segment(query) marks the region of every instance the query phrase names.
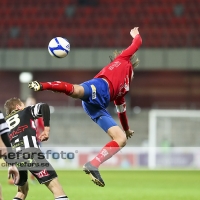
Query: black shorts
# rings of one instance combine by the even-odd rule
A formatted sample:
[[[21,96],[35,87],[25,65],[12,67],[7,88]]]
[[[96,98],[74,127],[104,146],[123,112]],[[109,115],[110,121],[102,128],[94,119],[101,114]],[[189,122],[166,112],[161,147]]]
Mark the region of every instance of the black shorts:
[[[22,156],[19,158],[17,163],[16,164],[17,167],[19,171],[20,177],[19,183],[15,185],[22,186],[27,182],[28,178],[28,171],[29,171],[33,174],[40,184],[42,184],[51,180],[57,177],[57,173],[56,172],[52,166],[46,159],[44,156],[42,157],[41,155],[44,155],[40,149],[35,149],[33,154],[33,150],[32,148],[30,153],[29,151],[30,157],[31,158],[26,159]]]
[[[29,170],[35,177],[38,181],[40,184],[44,184],[44,183],[49,181],[57,177],[57,174],[55,170],[51,171],[48,171],[44,169],[44,171],[35,171]],[[22,186],[27,182],[28,178],[28,170],[23,170],[25,171],[19,171],[20,177],[20,179],[18,183],[19,184],[15,184],[18,186]],[[42,174],[42,176],[40,175],[38,174]]]

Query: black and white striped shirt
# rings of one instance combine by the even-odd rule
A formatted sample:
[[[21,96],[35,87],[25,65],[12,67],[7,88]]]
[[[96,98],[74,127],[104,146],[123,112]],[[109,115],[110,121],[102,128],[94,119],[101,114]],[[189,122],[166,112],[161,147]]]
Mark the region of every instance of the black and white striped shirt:
[[[16,152],[25,149],[32,147],[38,148],[38,146],[36,136],[36,128],[35,119],[40,118],[38,117],[43,117],[44,122],[45,124],[45,120],[47,121],[47,125],[45,126],[48,126],[50,122],[50,112],[45,113],[44,109],[42,109],[46,107],[49,108],[48,104],[42,103],[37,103],[36,105],[30,106],[27,107],[22,110],[14,110],[8,115],[5,118],[9,127],[10,131],[8,135],[9,139],[10,139],[11,145],[16,151]]]
[[[0,111],[0,135],[5,134],[3,133],[8,133],[9,132],[9,128],[5,120],[3,113]]]

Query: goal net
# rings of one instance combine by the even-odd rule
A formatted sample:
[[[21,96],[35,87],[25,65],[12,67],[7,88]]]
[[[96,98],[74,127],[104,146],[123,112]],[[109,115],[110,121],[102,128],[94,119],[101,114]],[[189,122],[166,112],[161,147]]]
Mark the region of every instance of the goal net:
[[[190,155],[195,157],[195,153],[200,151],[199,147],[200,145],[200,110],[170,110],[154,109],[149,111],[149,147],[148,166],[152,169],[158,167],[171,167],[175,162],[178,167],[178,158],[180,163],[185,161],[183,155]]]

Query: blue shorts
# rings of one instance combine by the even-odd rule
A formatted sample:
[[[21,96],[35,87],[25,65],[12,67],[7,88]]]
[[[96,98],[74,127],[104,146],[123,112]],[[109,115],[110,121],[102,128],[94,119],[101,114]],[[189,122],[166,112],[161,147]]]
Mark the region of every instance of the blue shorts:
[[[108,129],[113,126],[117,126],[117,124],[111,116],[106,109],[108,107],[110,100],[109,86],[108,86],[107,82],[100,78],[95,78],[93,79],[85,82],[81,84],[84,88],[84,95],[82,98],[82,104],[83,108],[93,121],[97,123],[106,133]]]

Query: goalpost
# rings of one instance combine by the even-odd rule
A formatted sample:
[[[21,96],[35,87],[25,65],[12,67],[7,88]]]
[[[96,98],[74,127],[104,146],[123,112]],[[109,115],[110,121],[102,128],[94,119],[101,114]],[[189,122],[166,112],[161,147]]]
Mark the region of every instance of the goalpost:
[[[178,148],[187,149],[197,148],[200,144],[200,110],[177,110],[157,109],[153,109],[149,111],[149,132],[148,130],[149,139],[148,144],[149,142],[148,150],[149,148],[148,155],[148,167],[151,169],[155,169],[157,166],[157,156],[160,150],[163,146],[167,145],[169,149],[174,149]]]

